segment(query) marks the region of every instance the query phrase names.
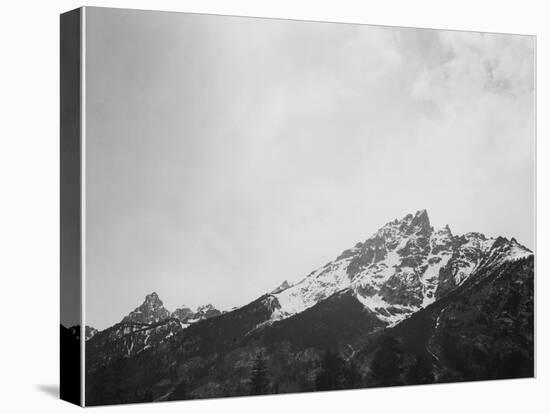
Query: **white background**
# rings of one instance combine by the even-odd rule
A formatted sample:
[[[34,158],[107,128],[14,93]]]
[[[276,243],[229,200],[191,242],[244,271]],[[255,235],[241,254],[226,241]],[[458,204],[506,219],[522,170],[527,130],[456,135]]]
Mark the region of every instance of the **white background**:
[[[59,234],[58,73],[59,13],[84,5],[75,1],[12,1],[3,2],[0,14],[0,141],[0,304],[2,325],[0,329],[0,408],[7,413],[25,412],[60,413],[79,409],[57,399],[58,368]],[[300,19],[534,34],[538,35],[538,145],[537,328],[537,379],[351,391],[269,397],[226,399],[92,409],[122,412],[162,412],[223,413],[334,412],[338,411],[430,413],[497,412],[502,413],[541,412],[548,403],[545,393],[550,392],[549,369],[547,280],[548,260],[544,255],[549,249],[547,222],[543,212],[548,208],[548,143],[544,141],[550,111],[548,89],[550,25],[543,1],[443,0],[362,1],[220,0],[174,1],[159,0],[155,1],[91,1],[85,5],[137,8]]]

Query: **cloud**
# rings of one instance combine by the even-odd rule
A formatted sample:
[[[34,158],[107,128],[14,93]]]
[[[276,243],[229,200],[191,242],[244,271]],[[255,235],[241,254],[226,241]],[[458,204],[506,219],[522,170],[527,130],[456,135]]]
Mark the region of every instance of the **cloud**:
[[[429,65],[429,61],[419,65],[417,76],[411,87],[412,96],[420,102],[432,104],[439,113],[453,114],[475,104],[477,100],[486,98],[511,99],[520,99],[532,93],[534,88],[534,42],[532,37],[527,36],[445,31],[433,33],[433,38],[438,40],[438,49],[442,58],[439,65]]]
[[[513,236],[529,245],[532,239],[533,97],[533,41],[526,37],[397,28],[188,15],[133,13],[116,9],[95,18],[100,9],[91,9],[88,15],[87,200],[88,315],[94,325],[105,326],[133,307],[147,291],[158,291],[168,306],[211,302],[224,308],[242,304],[286,280],[298,279],[357,242],[366,238],[386,221],[426,207],[436,227],[449,223],[455,232],[475,231]],[[116,309],[103,307],[105,301],[116,304]]]

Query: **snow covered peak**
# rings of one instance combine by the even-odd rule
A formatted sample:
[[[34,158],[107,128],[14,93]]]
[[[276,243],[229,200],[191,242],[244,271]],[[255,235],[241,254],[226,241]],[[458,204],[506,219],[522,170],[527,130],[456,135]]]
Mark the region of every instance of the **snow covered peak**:
[[[426,209],[417,211],[410,223],[410,228],[414,231],[420,231],[425,234],[429,234],[432,230],[432,226],[431,228],[430,221]]]
[[[508,244],[507,255],[510,260],[515,260],[527,257],[533,255],[533,253],[531,250],[517,242],[516,238],[512,238]]]
[[[483,241],[487,240],[486,236],[484,234],[477,232],[469,232],[464,234],[464,238],[465,238],[468,240]]]
[[[387,223],[382,227],[369,239],[365,243],[371,243],[378,241],[382,241],[390,244],[390,248],[394,244],[397,239],[413,235],[428,237],[434,229],[431,226],[428,214],[426,210],[420,210],[413,214],[408,214],[401,219],[396,219]]]
[[[281,284],[272,291],[269,293],[274,294],[279,293],[291,287],[292,285],[286,280],[284,280]]]
[[[497,262],[518,260],[532,255],[533,254],[531,250],[517,242],[516,238],[509,239],[502,237],[498,237],[495,239],[490,239],[492,243],[490,251],[486,260],[488,266]]]
[[[453,238],[453,234],[449,226],[447,224],[446,226],[440,229],[434,230],[433,235],[433,237],[436,237],[437,239],[446,240],[451,239]]]
[[[509,241],[503,238],[492,239],[474,231],[461,236],[455,236],[448,225],[438,230],[433,230],[426,210],[420,210],[413,214],[408,214],[400,220],[396,219],[384,225],[370,238],[343,252],[335,260],[316,270],[295,285],[275,289],[271,294],[279,305],[273,313],[273,319],[282,319],[304,310],[344,289],[351,289],[359,300],[383,321],[389,324],[394,324],[445,295],[457,287],[483,266],[524,257],[532,253],[515,241]]]
[[[411,213],[406,215],[403,219],[399,220],[394,220],[395,223],[399,225],[400,231],[408,233],[413,233],[421,230],[428,231],[431,229],[430,221],[428,215],[427,210],[423,209],[419,210],[414,214]]]

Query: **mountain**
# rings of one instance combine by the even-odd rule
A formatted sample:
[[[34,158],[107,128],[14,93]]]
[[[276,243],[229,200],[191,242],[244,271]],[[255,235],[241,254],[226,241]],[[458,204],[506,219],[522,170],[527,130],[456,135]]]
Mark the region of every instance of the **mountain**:
[[[421,210],[413,214],[409,214],[400,220],[395,220],[386,224],[368,239],[343,252],[333,261],[314,271],[301,281],[287,288],[274,291],[272,295],[277,304],[271,320],[280,320],[301,312],[343,289],[351,289],[362,304],[376,314],[379,319],[392,326],[464,283],[477,269],[506,261],[528,256],[533,254],[514,239],[510,240],[501,237],[487,238],[481,233],[470,233],[460,236],[453,235],[448,225],[436,231],[431,225],[426,210]]]
[[[221,312],[213,306],[210,304],[206,304],[208,305],[203,305],[198,307],[195,315],[195,319],[200,320],[206,319],[221,315]]]
[[[487,237],[480,233],[453,234],[449,226],[434,230],[424,209],[387,223],[369,238],[344,252],[294,285],[287,282],[246,305],[221,314],[210,306],[200,307],[195,312],[183,306],[165,319],[147,324],[124,321],[95,335],[87,344],[87,405],[129,402],[202,398],[250,394],[250,378],[255,362],[263,359],[270,381],[264,392],[279,393],[362,387],[532,376],[534,356],[533,337],[533,289],[534,255],[514,239]],[[155,315],[162,304],[155,306],[146,306],[131,313],[142,318],[148,308]],[[196,317],[215,313],[216,317]]]
[[[182,322],[187,322],[194,317],[195,313],[194,311],[184,305],[181,306],[181,307],[172,312],[171,316],[174,318],[178,319]]]
[[[157,323],[170,317],[170,313],[164,306],[157,293],[155,292],[147,295],[144,302],[122,319],[121,323],[137,323],[146,324]]]
[[[394,360],[401,375],[384,379],[382,384],[375,382],[371,385],[394,385],[436,382],[465,381],[532,377],[534,373],[534,278],[534,264],[533,255],[482,269],[472,278],[442,299],[419,311],[401,323],[372,336],[370,341],[357,353],[356,360],[365,367],[372,366],[374,359],[381,355],[390,338],[394,341]],[[418,361],[424,361],[418,370]]]
[[[98,330],[90,326],[86,325],[85,328],[85,340],[87,341],[93,337],[94,335],[98,333]],[[70,332],[75,338],[79,339],[80,337],[80,325],[75,325],[69,328],[68,328]]]
[[[286,280],[284,280],[279,286],[269,293],[273,294],[276,294],[288,289],[293,286]]]
[[[180,331],[199,321],[221,315],[220,311],[210,304],[199,306],[195,312],[188,308],[183,306],[170,313],[164,306],[157,293],[146,294],[145,301],[126,316],[118,323],[98,333],[96,329],[92,340],[87,344],[86,359],[87,366],[91,369],[107,364],[121,357],[130,357],[151,348],[157,348],[171,339]]]
[[[172,312],[171,316],[178,319],[182,322],[189,324],[213,317],[218,316],[223,313],[210,304],[205,305],[201,305],[197,307],[196,311],[193,312],[192,310],[184,305]]]
[[[149,349],[159,347],[180,331],[186,328],[187,324],[182,324],[179,320],[172,318],[168,318],[157,322],[148,323],[128,322],[120,322],[94,335],[86,344],[86,361],[87,373],[121,358],[126,358],[138,355]]]

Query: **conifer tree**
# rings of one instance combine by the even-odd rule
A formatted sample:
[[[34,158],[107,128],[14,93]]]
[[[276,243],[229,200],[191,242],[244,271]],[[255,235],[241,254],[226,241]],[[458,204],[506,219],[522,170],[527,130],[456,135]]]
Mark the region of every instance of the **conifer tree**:
[[[432,366],[430,362],[426,356],[422,355],[416,355],[414,364],[408,369],[406,377],[406,385],[417,384],[426,384],[434,382],[434,376],[432,370]]]
[[[255,360],[253,365],[252,370],[250,381],[250,395],[260,395],[268,393],[269,385],[269,381],[266,361],[261,353],[258,353]]]
[[[375,354],[374,358],[371,365],[371,371],[369,377],[369,385],[374,386],[386,386],[399,385],[401,384],[401,380],[403,353],[401,346],[398,340],[391,336],[385,336],[381,338],[379,347]]]
[[[359,368],[353,360],[349,360],[345,366],[344,377],[345,388],[358,388],[363,386],[363,377]]]
[[[328,349],[321,358],[320,369],[316,378],[316,389],[320,391],[341,389],[345,388],[345,361],[336,353]]]

